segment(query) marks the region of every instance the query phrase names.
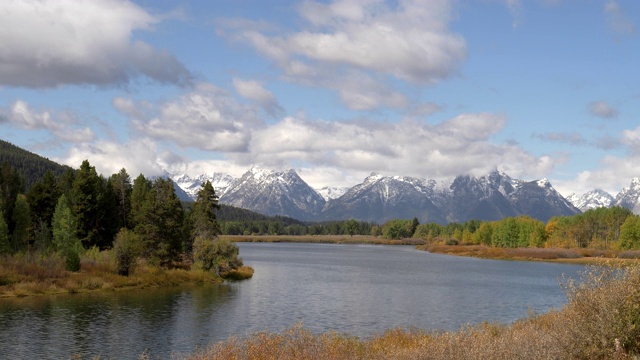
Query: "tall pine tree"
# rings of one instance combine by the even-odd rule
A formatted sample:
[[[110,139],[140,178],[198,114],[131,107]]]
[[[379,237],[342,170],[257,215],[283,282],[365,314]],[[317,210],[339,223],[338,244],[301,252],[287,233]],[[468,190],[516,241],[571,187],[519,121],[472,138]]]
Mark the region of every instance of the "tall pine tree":
[[[12,236],[14,251],[17,252],[28,248],[30,237],[30,233],[32,226],[30,211],[25,195],[19,193],[16,198],[14,210],[12,214],[13,221],[15,225]]]

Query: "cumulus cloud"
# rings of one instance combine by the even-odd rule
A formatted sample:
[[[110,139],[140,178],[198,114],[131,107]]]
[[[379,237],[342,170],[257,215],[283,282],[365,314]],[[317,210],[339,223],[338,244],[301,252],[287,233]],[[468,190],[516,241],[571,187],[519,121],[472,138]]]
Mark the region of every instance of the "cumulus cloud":
[[[321,167],[330,168],[345,174],[364,174],[372,171],[432,178],[450,177],[462,174],[486,174],[499,166],[516,175],[536,175],[549,172],[554,167],[554,161],[548,158],[537,158],[512,144],[493,144],[489,139],[504,128],[505,118],[494,114],[464,114],[435,125],[414,121],[406,121],[398,123],[382,123],[370,121],[352,122],[311,121],[292,117],[288,117],[279,122],[253,132],[251,144],[247,153],[233,155],[231,159],[242,164],[258,163],[275,168],[289,167],[292,163],[307,164],[309,168]]]
[[[162,19],[125,0],[62,1],[52,0],[10,0],[3,2],[0,19],[0,85],[40,88],[53,87],[69,84],[93,84],[98,85],[127,84],[133,77],[142,76],[164,83],[184,84],[190,81],[191,76],[188,70],[172,55],[143,42],[134,40],[133,33],[140,30],[148,31]]]
[[[141,173],[148,177],[153,176],[159,176],[164,174],[162,167],[159,165],[161,162],[161,157],[155,141],[144,138],[139,138],[126,143],[121,143],[99,140],[89,144],[81,144],[72,148],[64,158],[54,159],[59,162],[70,166],[76,168],[81,164],[83,160],[89,160],[92,165],[96,167],[96,171],[106,177],[118,172],[124,167],[130,176],[134,178]]]
[[[594,101],[589,103],[588,107],[588,111],[593,115],[600,118],[605,119],[610,119],[618,117],[618,111],[611,105],[604,101]]]
[[[594,170],[588,170],[580,172],[575,178],[562,181],[556,186],[563,194],[567,195],[571,193],[576,193],[581,194],[599,187],[609,192],[615,196],[624,186],[628,186],[632,178],[640,177],[640,127],[633,129],[623,130],[618,138],[606,137],[597,140],[596,144],[600,144],[602,149],[610,149],[622,147],[626,150],[626,154],[618,156],[616,155],[607,155],[600,160],[598,167]]]
[[[4,120],[1,122],[7,122],[22,129],[47,131],[61,141],[78,143],[90,141],[94,138],[94,133],[90,128],[86,127],[82,128],[74,127],[79,122],[73,113],[61,112],[53,114],[46,110],[38,111],[31,108],[27,102],[21,100],[17,100],[11,105],[9,109],[0,110],[0,117]]]
[[[355,110],[370,110],[379,106],[402,107],[408,104],[402,93],[393,90],[389,77],[415,84],[434,84],[455,74],[458,69],[458,64],[466,58],[466,45],[464,39],[451,31],[448,27],[451,15],[450,1],[436,0],[427,2],[415,0],[403,0],[391,3],[383,0],[337,0],[329,3],[306,1],[299,7],[298,12],[307,27],[299,31],[274,35],[270,32],[261,31],[252,26],[244,27],[242,23],[226,21],[223,26],[237,26],[233,31],[223,31],[234,39],[250,44],[259,52],[274,61],[283,71],[285,79],[307,85],[328,87],[336,91],[346,105]]]
[[[193,90],[180,96],[173,100],[154,105],[143,102],[135,104],[131,99],[115,98],[113,102],[114,107],[130,118],[133,127],[141,134],[153,139],[173,142],[182,147],[188,147],[214,151],[237,152],[247,151],[251,137],[251,129],[261,124],[257,114],[257,108],[240,104],[225,91],[210,84],[197,84]]]
[[[233,86],[238,94],[248,99],[258,102],[266,112],[272,116],[275,116],[283,113],[283,109],[278,102],[272,93],[264,88],[263,84],[254,80],[245,80],[234,78],[233,81]]]
[[[607,0],[605,3],[604,8],[606,19],[609,27],[616,33],[620,35],[631,35],[635,33],[636,29],[635,25],[624,12],[617,0]]]

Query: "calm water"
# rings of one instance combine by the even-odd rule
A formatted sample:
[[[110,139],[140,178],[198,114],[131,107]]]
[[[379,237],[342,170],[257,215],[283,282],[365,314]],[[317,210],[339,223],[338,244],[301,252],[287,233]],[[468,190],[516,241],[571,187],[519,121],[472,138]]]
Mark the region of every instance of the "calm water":
[[[403,246],[332,245],[316,244],[263,244],[241,243],[240,256],[257,271],[253,279],[244,282],[188,289],[158,289],[109,293],[69,295],[50,297],[0,300],[0,358],[68,358],[71,354],[98,355],[120,359],[135,358],[146,350],[153,358],[166,358],[172,353],[184,353],[234,334],[243,335],[266,329],[278,331],[300,322],[314,332],[335,331],[367,336],[394,327],[416,327],[426,329],[456,329],[465,324],[486,321],[507,323],[526,316],[529,309],[539,312],[562,306],[566,300],[558,284],[559,275],[576,277],[583,266],[527,262],[498,261],[431,254]]]

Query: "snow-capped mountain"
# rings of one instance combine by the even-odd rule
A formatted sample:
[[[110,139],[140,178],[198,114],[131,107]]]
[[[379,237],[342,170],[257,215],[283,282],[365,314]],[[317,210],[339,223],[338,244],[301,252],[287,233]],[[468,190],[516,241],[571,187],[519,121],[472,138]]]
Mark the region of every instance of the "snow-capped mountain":
[[[528,182],[522,182],[515,192],[509,196],[509,200],[520,214],[527,215],[545,222],[554,216],[571,216],[582,212],[561,195],[551,184],[546,178],[541,180]]]
[[[633,178],[629,187],[624,187],[617,195],[613,204],[615,206],[619,206],[627,208],[631,210],[635,214],[640,214],[640,178]]]
[[[353,219],[383,223],[392,219],[410,219],[416,216],[419,220],[445,224],[449,222],[464,222],[470,220],[498,220],[509,216],[527,215],[545,221],[554,216],[566,216],[576,214],[580,211],[558,193],[546,179],[530,182],[514,179],[497,170],[483,177],[459,176],[448,181],[437,182],[432,180],[398,176],[384,176],[374,172],[361,183],[349,189],[329,188],[314,190],[292,169],[280,172],[253,167],[237,180],[226,174],[203,175],[194,178],[184,175],[174,176],[174,180],[194,197],[203,182],[207,180],[211,181],[222,203],[251,210],[268,215],[281,215],[308,221]],[[640,179],[637,193],[640,197]]]
[[[342,196],[328,202],[322,213],[322,218],[327,220],[346,219],[352,218],[364,221],[372,221],[381,223],[393,219],[400,219],[417,217],[423,221],[426,219],[444,224],[445,220],[441,210],[433,203],[432,199],[436,182],[432,180],[426,180],[407,177],[386,177],[373,172],[364,182],[353,187]]]
[[[327,201],[338,198],[345,194],[350,188],[346,187],[330,187],[326,186],[319,189],[314,189],[315,191]]]
[[[463,222],[474,219],[489,220],[497,220],[506,217],[516,216],[520,213],[513,204],[509,201],[509,197],[513,194],[520,185],[520,182],[515,181],[502,172],[495,171],[486,176],[481,177],[465,176],[458,176],[449,187],[449,193],[444,196],[443,208],[448,222]]]
[[[172,180],[186,192],[191,199],[195,200],[198,192],[203,184],[208,180],[212,185],[218,197],[221,197],[224,193],[229,185],[235,180],[232,176],[222,173],[214,173],[210,175],[206,174],[200,175],[194,178],[193,178],[186,174],[175,174],[171,175]]]
[[[612,195],[605,191],[601,189],[594,189],[584,194],[580,195],[574,193],[568,196],[567,199],[569,201],[577,208],[584,212],[585,211],[602,207],[608,207],[612,205],[615,199]]]
[[[292,217],[301,220],[310,220],[316,218],[325,205],[325,199],[321,196],[299,177],[293,169],[281,172],[265,170],[258,167],[253,167],[240,178],[232,182],[220,198],[220,202],[237,207],[244,208],[268,215],[279,215]]]

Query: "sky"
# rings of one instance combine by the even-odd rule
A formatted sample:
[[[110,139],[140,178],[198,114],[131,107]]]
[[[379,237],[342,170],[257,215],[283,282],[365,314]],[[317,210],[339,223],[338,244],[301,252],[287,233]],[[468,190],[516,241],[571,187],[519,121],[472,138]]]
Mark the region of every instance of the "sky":
[[[635,0],[236,0],[169,1],[165,0],[3,0],[0,6],[0,139],[77,169],[85,159],[106,177],[124,168],[132,177],[161,175],[164,171],[194,175],[217,172],[239,176],[253,166],[280,171],[292,168],[312,187],[356,185],[372,172],[440,180],[462,175],[482,176],[499,169],[514,178],[530,181],[546,177],[564,196],[600,188],[614,195],[640,175],[640,4]]]

